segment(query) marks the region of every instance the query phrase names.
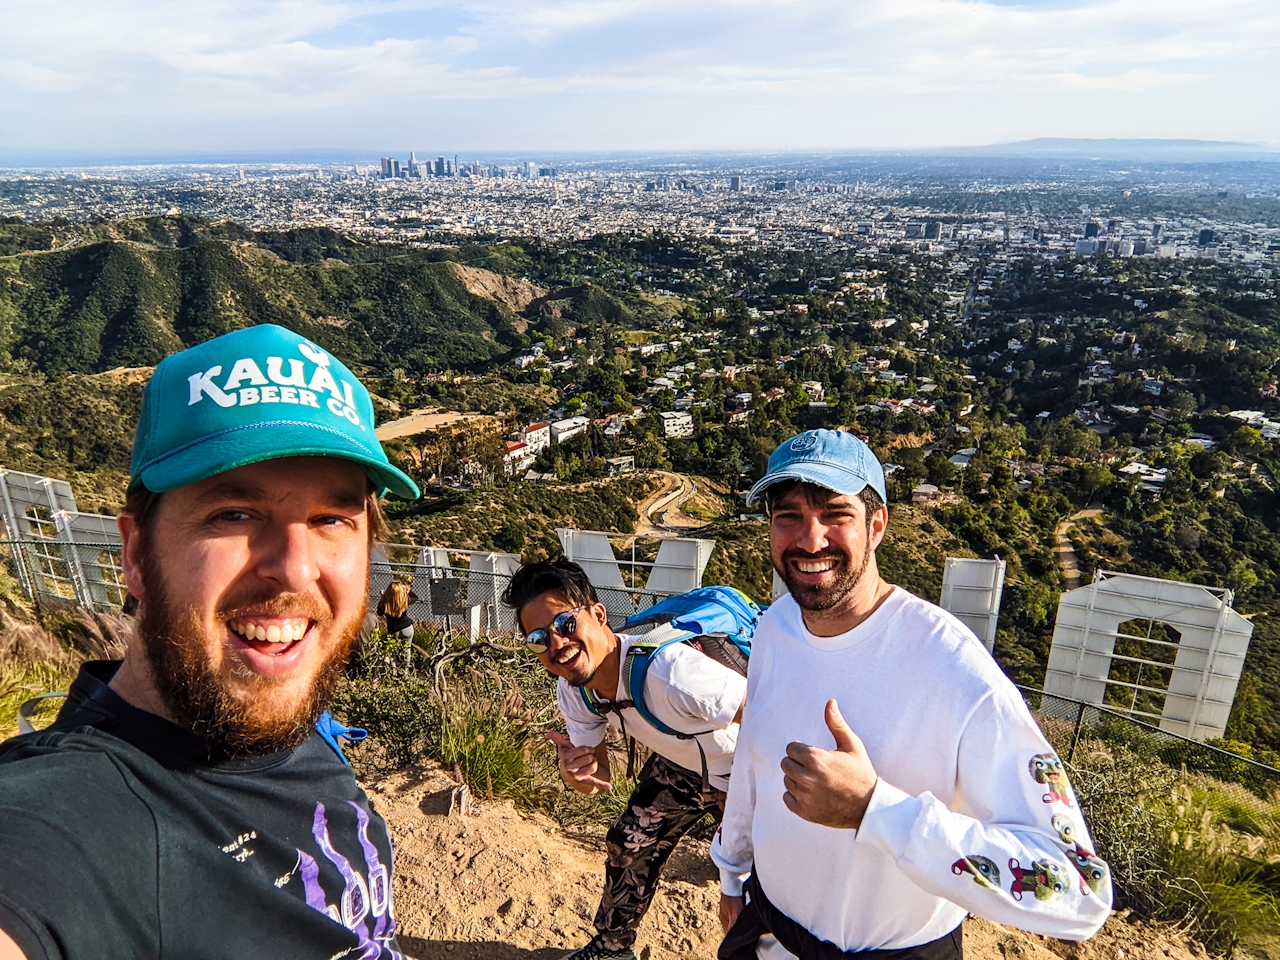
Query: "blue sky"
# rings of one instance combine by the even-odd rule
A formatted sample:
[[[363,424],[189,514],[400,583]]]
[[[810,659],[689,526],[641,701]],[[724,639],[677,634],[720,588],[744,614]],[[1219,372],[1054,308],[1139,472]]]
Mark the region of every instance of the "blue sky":
[[[983,144],[1040,137],[1160,137],[1280,142],[1280,3],[1275,0],[488,0],[98,0],[0,0],[0,149],[144,153],[264,151],[316,147],[405,152],[648,150],[838,150]]]

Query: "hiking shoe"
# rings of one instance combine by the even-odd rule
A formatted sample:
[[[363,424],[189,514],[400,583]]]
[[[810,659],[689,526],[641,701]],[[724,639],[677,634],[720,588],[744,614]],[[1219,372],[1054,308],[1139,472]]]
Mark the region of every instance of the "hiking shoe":
[[[617,950],[609,949],[598,934],[585,946],[571,953],[564,956],[563,960],[637,960],[637,955],[631,947],[625,947]]]

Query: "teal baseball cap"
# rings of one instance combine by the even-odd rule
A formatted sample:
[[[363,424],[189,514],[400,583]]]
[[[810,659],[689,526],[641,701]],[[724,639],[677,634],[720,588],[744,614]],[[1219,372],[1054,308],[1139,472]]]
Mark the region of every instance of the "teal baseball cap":
[[[748,504],[755,503],[769,487],[782,482],[797,481],[812,483],[852,497],[869,485],[885,503],[887,499],[883,468],[868,446],[860,439],[848,432],[826,429],[817,429],[802,433],[780,444],[770,456],[766,475],[752,487],[747,496]]]
[[[153,492],[169,492],[235,468],[272,459],[301,456],[339,457],[360,463],[380,495],[389,492],[410,500],[419,497],[419,488],[409,476],[391,464],[374,432],[374,409],[368,391],[343,363],[318,345],[279,325],[261,324],[232,332],[169,356],[159,363],[146,387],[132,453],[130,486],[141,484]]]

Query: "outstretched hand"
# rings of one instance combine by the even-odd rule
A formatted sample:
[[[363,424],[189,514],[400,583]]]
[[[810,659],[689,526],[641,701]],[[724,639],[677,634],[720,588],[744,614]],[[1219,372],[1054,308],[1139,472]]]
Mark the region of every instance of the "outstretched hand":
[[[860,826],[876,783],[877,776],[862,742],[845,721],[834,698],[826,704],[825,722],[835,741],[835,750],[828,750],[795,741],[787,745],[787,755],[781,762],[786,790],[783,800],[788,809],[805,820],[830,827],[852,829]]]
[[[563,780],[574,789],[588,795],[610,791],[612,786],[609,781],[598,778],[599,764],[595,754],[595,748],[588,746],[574,746],[568,738],[556,731],[552,731],[547,734],[548,740],[557,748],[559,771]]]

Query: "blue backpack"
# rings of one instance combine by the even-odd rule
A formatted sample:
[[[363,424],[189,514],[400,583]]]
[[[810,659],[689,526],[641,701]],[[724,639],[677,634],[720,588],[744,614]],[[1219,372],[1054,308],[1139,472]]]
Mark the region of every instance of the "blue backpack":
[[[655,629],[632,641],[621,669],[622,685],[627,692],[627,700],[601,701],[585,686],[578,688],[588,708],[598,716],[604,717],[610,712],[618,712],[621,721],[621,710],[632,707],[653,727],[664,734],[695,741],[702,756],[704,791],[709,785],[704,751],[696,738],[703,734],[690,734],[675,730],[655,716],[645,703],[644,687],[648,671],[656,654],[671,643],[683,643],[696,649],[742,676],[746,676],[753,636],[763,610],[741,591],[725,586],[708,586],[668,598],[626,619],[624,628],[656,624]]]

